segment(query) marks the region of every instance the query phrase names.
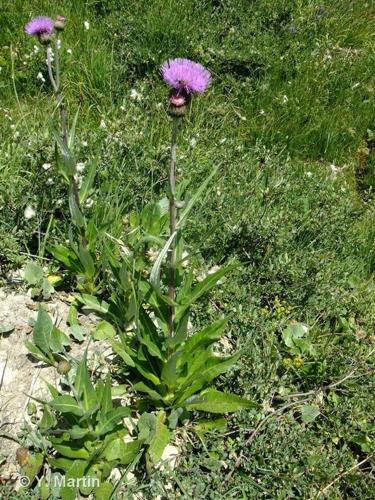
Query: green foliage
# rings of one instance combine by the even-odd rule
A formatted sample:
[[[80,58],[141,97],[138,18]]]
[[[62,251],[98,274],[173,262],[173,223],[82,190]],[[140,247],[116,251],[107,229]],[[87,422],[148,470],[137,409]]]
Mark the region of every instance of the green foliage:
[[[26,266],[24,272],[24,278],[27,283],[33,287],[31,291],[31,296],[35,298],[36,297],[42,296],[45,300],[49,299],[54,292],[54,288],[49,279],[44,277],[44,273],[42,268],[37,264],[30,261]]]
[[[67,355],[65,347],[69,346],[70,342],[67,336],[53,324],[52,320],[47,311],[40,304],[37,319],[33,328],[33,342],[26,341],[25,344],[30,353],[37,359],[51,366],[57,366],[60,361],[66,361],[66,357]]]
[[[124,418],[130,415],[131,411],[128,407],[120,406],[115,406],[112,394],[112,382],[109,374],[104,381],[99,380],[94,387],[87,366],[86,354],[81,361],[74,366],[75,376],[68,374],[66,381],[70,388],[70,394],[58,392],[54,387],[49,386],[51,394],[53,399],[43,403],[43,416],[38,426],[38,431],[47,441],[48,447],[45,459],[48,463],[53,473],[59,472],[65,476],[65,486],[58,492],[63,500],[74,498],[79,488],[80,493],[86,495],[96,491],[105,482],[113,468],[131,463],[140,451],[142,441],[131,437],[123,423]],[[90,484],[82,481],[76,487],[69,485],[68,478],[90,478],[98,479]]]

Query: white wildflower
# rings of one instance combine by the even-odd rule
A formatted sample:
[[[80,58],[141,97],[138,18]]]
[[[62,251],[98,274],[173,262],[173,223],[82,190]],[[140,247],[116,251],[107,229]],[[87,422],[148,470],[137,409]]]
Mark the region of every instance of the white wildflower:
[[[107,126],[104,120],[102,118],[99,126],[101,129],[106,129],[107,127]]]
[[[88,21],[84,21],[84,26],[86,30],[89,30],[90,28],[90,23]]]
[[[81,143],[83,147],[87,147],[88,146],[88,142],[83,140]]]
[[[52,185],[53,183],[53,179],[52,178],[48,178],[46,182],[48,186],[49,185]]]
[[[20,135],[20,132],[18,131],[16,131],[13,136],[14,139],[18,139]]]
[[[57,39],[56,44],[57,49],[61,49],[61,45],[62,45],[61,39]]]
[[[67,54],[71,55],[72,53],[72,49],[68,48],[70,49],[67,49],[66,53],[67,51]]]
[[[138,92],[137,91],[137,90],[133,88],[132,90],[131,88],[130,94],[130,98],[134,100],[138,100],[138,101],[142,99],[142,95]]]
[[[37,75],[37,79],[41,81],[43,83],[46,81],[42,73],[40,71]]]
[[[80,162],[76,164],[76,171],[80,173],[82,173],[84,171],[85,167],[85,163],[81,162]]]
[[[147,251],[147,255],[149,259],[149,260],[151,263],[155,262],[160,252],[155,249],[151,248]]]
[[[196,145],[197,143],[197,140],[194,138],[193,137],[190,141],[190,145],[193,149]]]
[[[330,167],[331,171],[333,175],[336,175],[338,171],[339,170],[335,164],[331,164]]]
[[[86,208],[91,208],[93,206],[94,200],[91,198],[87,198],[85,205]]]
[[[288,102],[289,99],[288,98],[285,94],[283,97],[283,102],[284,104]]]
[[[307,173],[306,171],[306,175],[309,177],[312,177],[313,173],[312,175],[312,172],[308,171]]]
[[[40,49],[39,50],[39,46],[35,45],[33,47],[33,51],[36,55],[38,53]]]
[[[32,206],[28,205],[25,209],[24,212],[24,216],[27,220],[31,219],[36,216],[36,211],[34,210]]]
[[[42,166],[42,168],[46,171],[50,169],[51,168],[51,164],[49,163],[44,163]]]

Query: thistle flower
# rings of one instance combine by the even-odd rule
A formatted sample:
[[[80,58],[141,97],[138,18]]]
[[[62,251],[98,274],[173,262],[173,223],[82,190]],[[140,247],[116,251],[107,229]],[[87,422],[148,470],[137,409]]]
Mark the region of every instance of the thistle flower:
[[[25,26],[25,32],[30,36],[34,36],[38,37],[41,43],[48,42],[53,31],[54,27],[54,21],[50,18],[45,16],[41,16],[33,19]]]
[[[169,60],[164,63],[161,68],[161,72],[164,80],[169,86],[178,91],[185,91],[187,94],[202,93],[207,89],[211,81],[211,75],[209,71],[200,64],[187,59],[176,58],[178,59]]]

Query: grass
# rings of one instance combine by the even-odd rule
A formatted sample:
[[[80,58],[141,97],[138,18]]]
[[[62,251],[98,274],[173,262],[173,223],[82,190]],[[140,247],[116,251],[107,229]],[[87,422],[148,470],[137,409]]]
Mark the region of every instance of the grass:
[[[25,262],[28,253],[40,256],[47,229],[50,240],[67,237],[67,196],[53,170],[43,171],[41,164],[55,161],[50,136],[56,113],[49,86],[36,78],[39,71],[45,72],[43,53],[33,51],[34,42],[22,34],[22,27],[31,16],[63,14],[69,19],[63,45],[64,87],[72,119],[79,109],[76,155],[81,162],[96,155],[100,166],[92,214],[99,221],[106,221],[110,234],[121,236],[123,220],[129,210],[159,196],[166,184],[170,126],[165,110],[166,90],[157,72],[165,58],[185,56],[205,64],[213,72],[213,84],[208,96],[195,100],[180,138],[179,173],[197,187],[216,164],[221,171],[203,205],[193,213],[189,231],[190,246],[215,265],[234,258],[241,264],[238,271],[211,297],[197,306],[196,319],[203,322],[217,311],[234,312],[229,334],[230,343],[245,349],[239,366],[220,380],[218,385],[265,403],[260,413],[241,412],[230,421],[227,433],[210,435],[202,441],[186,441],[182,463],[169,480],[174,494],[189,498],[315,498],[318,494],[332,498],[373,498],[374,409],[371,347],[375,323],[373,202],[370,179],[365,196],[357,190],[358,152],[374,120],[373,47],[374,9],[368,1],[285,2],[281,0],[169,1],[63,1],[57,6],[48,0],[6,1],[0,14],[0,95],[0,264],[3,274]],[[300,405],[276,413],[251,437],[272,403],[282,408],[291,393],[318,389],[304,404],[317,406],[321,414],[312,422],[303,421]],[[282,333],[293,319],[309,325],[309,350],[296,355],[285,343]],[[171,495],[161,471],[144,478],[145,496]],[[22,213],[28,203],[36,209],[37,217],[26,221]],[[353,376],[335,388],[320,391],[355,369]],[[373,179],[373,151],[368,150],[367,178]],[[140,101],[129,98],[132,87],[142,95]],[[90,21],[90,30],[84,30],[84,20]],[[142,478],[136,487],[142,489]]]

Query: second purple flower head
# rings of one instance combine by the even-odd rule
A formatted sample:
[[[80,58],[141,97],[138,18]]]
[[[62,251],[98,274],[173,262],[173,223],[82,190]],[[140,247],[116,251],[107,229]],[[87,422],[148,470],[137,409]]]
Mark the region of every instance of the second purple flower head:
[[[36,36],[47,35],[51,34],[54,28],[54,21],[50,18],[45,16],[41,16],[33,19],[25,26],[25,31],[28,35],[32,36]]]

